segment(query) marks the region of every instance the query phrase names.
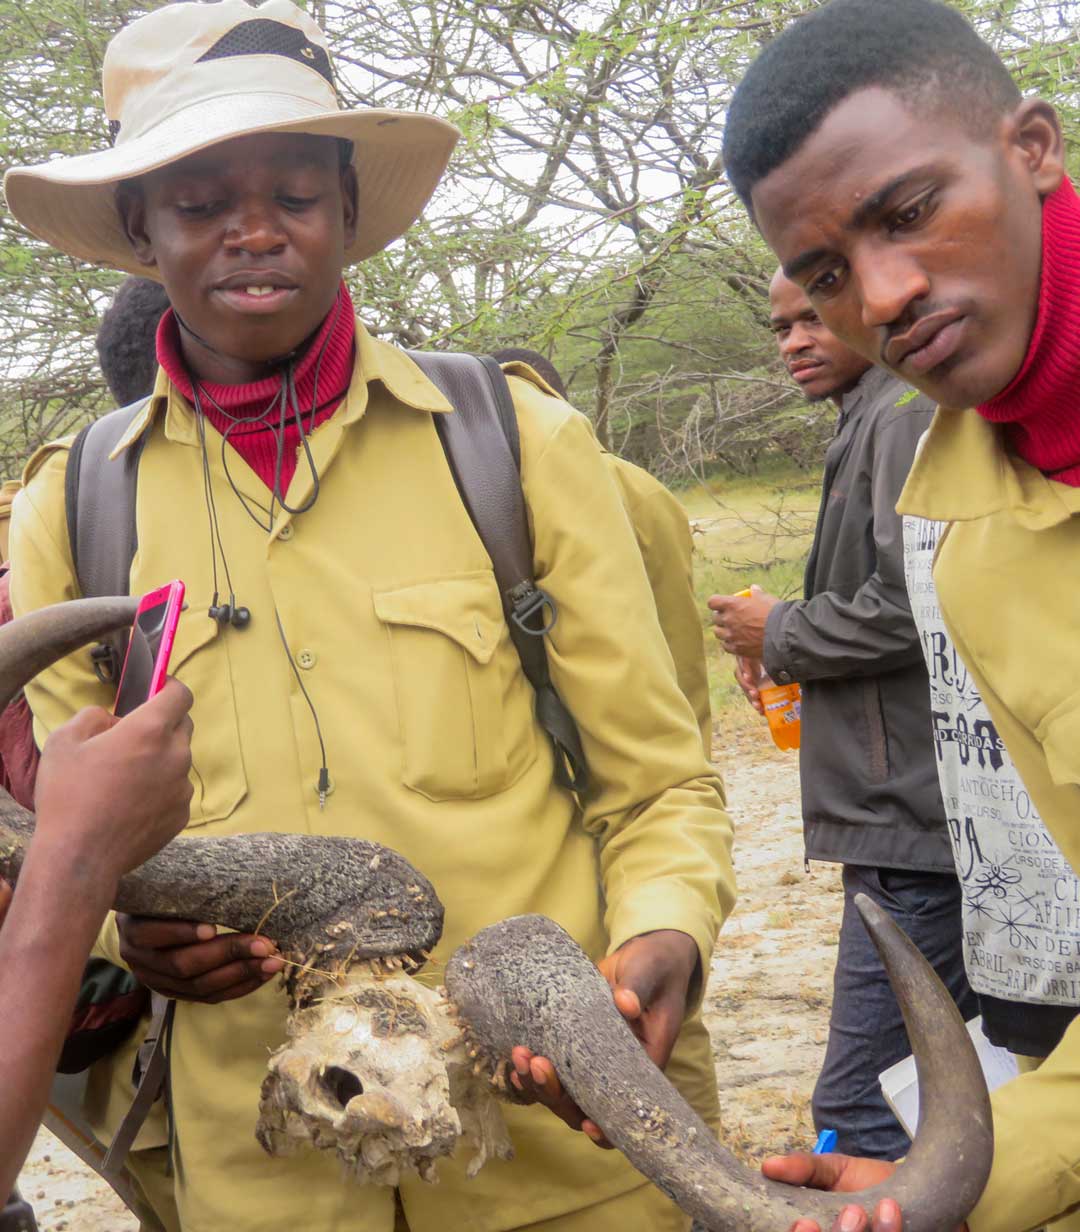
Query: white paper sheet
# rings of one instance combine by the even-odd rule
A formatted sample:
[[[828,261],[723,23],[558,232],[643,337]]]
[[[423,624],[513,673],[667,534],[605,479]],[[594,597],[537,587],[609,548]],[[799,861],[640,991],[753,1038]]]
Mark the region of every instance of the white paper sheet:
[[[879,1079],[884,1098],[909,1136],[914,1137],[919,1115],[919,1096],[914,1059],[911,1055],[883,1072]],[[965,1024],[974,1044],[988,1087],[990,1091],[1019,1075],[1015,1058],[1005,1049],[992,1045],[982,1032],[981,1017],[977,1017]]]

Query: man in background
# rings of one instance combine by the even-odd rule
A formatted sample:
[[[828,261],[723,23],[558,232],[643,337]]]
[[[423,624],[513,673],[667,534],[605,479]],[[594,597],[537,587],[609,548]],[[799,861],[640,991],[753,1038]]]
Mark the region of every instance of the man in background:
[[[758,662],[776,683],[799,682],[803,689],[800,763],[806,858],[843,865],[844,902],[827,1051],[812,1101],[815,1126],[838,1131],[838,1150],[891,1161],[905,1154],[909,1139],[883,1098],[878,1075],[910,1052],[906,1030],[885,972],[854,907],[854,895],[864,892],[890,914],[932,964],[967,1020],[977,1011],[963,967],[959,887],[938,786],[931,732],[927,673],[904,582],[902,527],[894,508],[922,432],[928,427],[934,407],[845,345],[825,327],[802,290],[777,270],[770,289],[772,327],[785,365],[811,402],[832,398],[840,409],[836,433],[826,452],[821,504],[805,577],[805,599],[787,602],[758,591],[749,597],[712,596],[716,637],[742,661],[736,675],[752,703],[756,701],[755,666]]]
[[[170,305],[165,289],[158,283],[147,278],[129,276],[120,285],[109,308],[104,313],[95,338],[100,367],[118,407],[126,406],[152,393],[157,373],[156,334],[161,317]]]
[[[650,472],[614,454],[603,451],[634,530],[656,604],[659,623],[674,662],[679,686],[695,712],[707,759],[712,757],[712,721],[703,629],[693,582],[693,543],[687,513],[677,499]],[[510,347],[495,351],[492,356],[510,372],[514,363],[525,363],[564,400],[569,396],[560,374],[552,362],[534,349]]]

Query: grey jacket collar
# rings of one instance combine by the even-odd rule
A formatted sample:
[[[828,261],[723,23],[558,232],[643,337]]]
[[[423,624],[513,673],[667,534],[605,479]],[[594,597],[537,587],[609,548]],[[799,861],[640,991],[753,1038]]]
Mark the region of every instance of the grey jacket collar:
[[[866,371],[853,389],[841,398],[841,408],[842,416],[845,420],[851,418],[858,410],[874,403],[883,395],[891,384],[903,389],[903,383],[895,376],[887,370],[874,365]]]

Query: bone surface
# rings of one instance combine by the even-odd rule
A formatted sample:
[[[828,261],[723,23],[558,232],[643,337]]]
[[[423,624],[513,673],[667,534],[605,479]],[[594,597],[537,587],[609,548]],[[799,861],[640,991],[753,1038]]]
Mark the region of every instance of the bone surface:
[[[375,963],[355,965],[339,982],[327,983],[305,1008],[289,1015],[288,1042],[272,1056],[262,1090],[258,1138],[268,1152],[280,1156],[308,1146],[334,1152],[356,1180],[396,1186],[404,1173],[416,1172],[427,1181],[436,1181],[435,1160],[452,1154],[461,1142],[468,1151],[470,1177],[492,1156],[509,1159],[513,1151],[487,1077],[476,1073],[463,1034],[450,1017],[444,995],[397,971]]]
[[[472,1034],[497,1056],[506,1057],[520,1043],[551,1060],[573,1099],[640,1171],[710,1232],[785,1232],[797,1217],[813,1218],[827,1231],[845,1205],[856,1201],[870,1209],[882,1197],[895,1197],[903,1211],[905,1232],[938,1232],[961,1224],[985,1186],[993,1151],[989,1100],[975,1053],[955,1006],[918,951],[880,909],[860,895],[859,908],[883,959],[903,1009],[920,1076],[924,1114],[908,1160],[886,1184],[857,1195],[826,1195],[767,1181],[728,1152],[647,1056],[615,1008],[608,984],[572,939],[553,921],[537,916],[517,917],[489,927],[455,953],[445,973],[449,995]]]

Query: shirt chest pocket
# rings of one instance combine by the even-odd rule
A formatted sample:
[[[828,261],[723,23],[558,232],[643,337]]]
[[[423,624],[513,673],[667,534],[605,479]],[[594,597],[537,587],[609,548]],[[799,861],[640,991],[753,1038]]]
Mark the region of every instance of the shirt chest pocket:
[[[178,624],[169,671],[190,689],[194,698],[191,714],[193,725],[191,778],[194,788],[190,809],[189,826],[194,827],[228,818],[247,794],[247,783],[241,752],[237,714],[228,655],[222,642],[223,633],[218,623],[209,618],[206,607],[186,609]]]
[[[402,778],[406,786],[432,800],[483,798],[511,787],[536,758],[532,695],[507,630],[494,577],[490,572],[475,572],[374,590],[374,609],[388,636],[402,753]]]

